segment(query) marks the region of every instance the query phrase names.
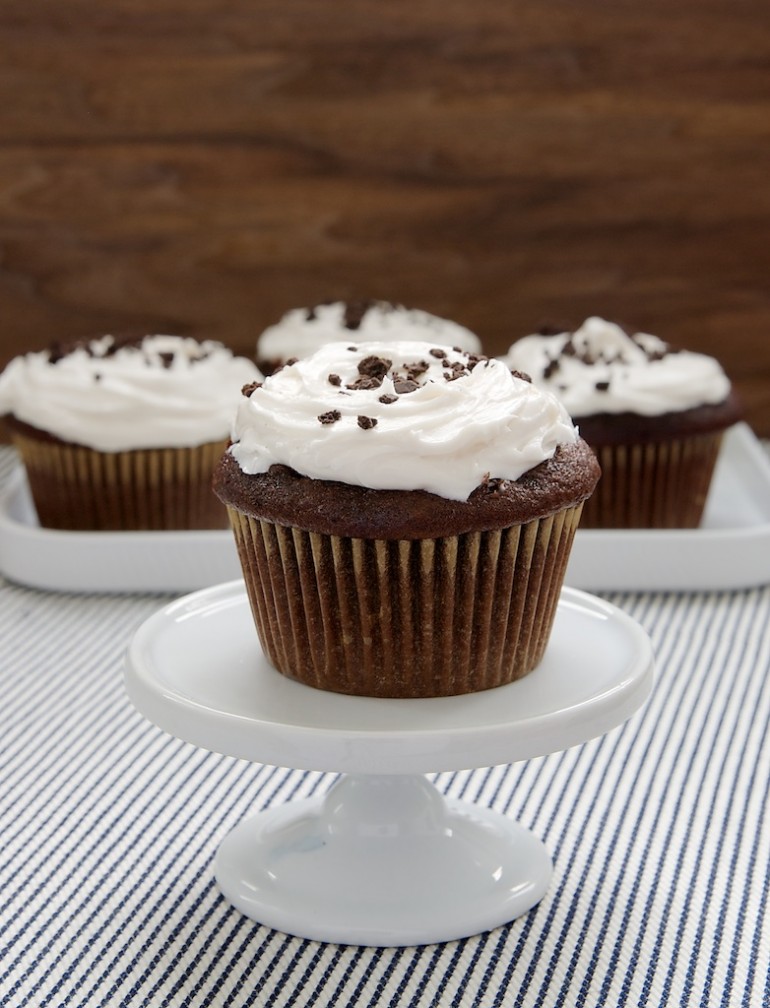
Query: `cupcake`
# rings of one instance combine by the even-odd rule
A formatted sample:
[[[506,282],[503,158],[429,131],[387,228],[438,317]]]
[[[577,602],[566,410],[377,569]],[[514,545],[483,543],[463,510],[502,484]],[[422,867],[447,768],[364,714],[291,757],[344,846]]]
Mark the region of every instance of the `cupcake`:
[[[326,343],[353,339],[370,341],[389,340],[415,340],[450,346],[478,354],[481,349],[480,341],[474,333],[455,322],[435,316],[423,310],[407,308],[402,305],[379,300],[362,300],[349,302],[324,303],[313,307],[293,309],[261,334],[256,343],[256,360],[262,371],[268,375],[289,361],[306,357]]]
[[[425,342],[332,343],[248,389],[238,410],[231,445],[217,469],[213,486],[229,511],[256,628],[267,657],[279,672],[322,690],[378,697],[422,697],[473,693],[523,677],[540,663],[550,634],[572,540],[583,504],[598,480],[598,463],[557,399],[495,360]]]
[[[166,335],[151,335],[136,339],[119,339],[109,335],[14,358],[0,376],[0,408],[24,464],[40,525],[50,528],[76,530],[155,530],[227,528],[227,513],[211,489],[212,471],[227,444],[241,386],[262,377],[252,361],[236,357],[220,343]]]
[[[727,376],[715,359],[702,354],[676,349],[652,334],[628,332],[616,324],[592,316],[575,332],[528,335],[513,344],[504,360],[511,368],[529,373],[534,383],[560,397],[584,437],[596,452],[603,473],[599,486],[583,511],[582,526],[592,528],[695,528],[700,524],[723,432],[740,418],[741,412]]]

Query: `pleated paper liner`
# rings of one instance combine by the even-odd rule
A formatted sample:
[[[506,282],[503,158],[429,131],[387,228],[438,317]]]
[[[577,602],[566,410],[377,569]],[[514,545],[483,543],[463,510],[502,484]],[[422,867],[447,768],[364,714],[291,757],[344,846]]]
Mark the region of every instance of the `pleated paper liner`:
[[[378,697],[429,697],[475,692],[506,684],[527,674],[540,663],[551,631],[571,546],[582,504],[549,517],[511,528],[435,539],[388,541],[328,536],[264,522],[229,510],[255,624],[266,656],[280,673],[326,691]]]
[[[585,503],[580,527],[605,529],[620,528],[697,528],[701,521],[722,438],[722,431],[670,441],[637,445],[592,446],[603,471],[595,492]]]
[[[211,490],[212,473],[226,446],[226,442],[219,441],[190,448],[151,449],[110,453],[99,452],[82,446],[36,439],[14,432],[14,441],[26,470],[32,496],[41,526],[54,529],[88,531],[123,531],[227,528],[227,511]]]

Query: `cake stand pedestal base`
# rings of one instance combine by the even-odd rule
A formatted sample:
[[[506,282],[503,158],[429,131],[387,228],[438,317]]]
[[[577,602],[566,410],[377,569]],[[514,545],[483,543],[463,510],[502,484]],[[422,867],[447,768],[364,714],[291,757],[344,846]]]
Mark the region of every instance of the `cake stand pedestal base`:
[[[544,844],[526,829],[495,811],[444,798],[426,778],[418,775],[369,776],[343,775],[324,797],[293,802],[246,819],[225,838],[216,856],[215,877],[224,895],[248,917],[284,932],[326,942],[381,946],[425,944],[455,939],[490,930],[525,913],[540,900],[548,888],[552,869]]]

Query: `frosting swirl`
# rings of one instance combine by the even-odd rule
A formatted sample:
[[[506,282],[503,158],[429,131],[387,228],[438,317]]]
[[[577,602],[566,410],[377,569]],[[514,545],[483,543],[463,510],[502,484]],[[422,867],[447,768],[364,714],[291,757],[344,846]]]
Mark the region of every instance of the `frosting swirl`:
[[[535,383],[557,395],[574,418],[606,413],[614,414],[630,412],[646,416],[655,416],[723,402],[728,397],[731,388],[729,380],[716,360],[704,354],[675,349],[656,336],[643,333],[629,334],[619,326],[597,317],[590,317],[573,333],[566,332],[555,335],[528,335],[514,343],[503,360],[509,367],[528,373]]]
[[[449,499],[465,500],[477,486],[490,479],[517,480],[522,474],[553,456],[558,445],[576,443],[578,433],[558,399],[512,373],[502,362],[422,341],[332,343],[269,377],[243,400],[237,412],[230,452],[246,474],[265,473],[274,463],[288,466],[305,476],[377,489],[426,490]]]
[[[401,341],[419,340],[460,348],[477,354],[482,347],[477,336],[465,327],[419,309],[412,309],[386,301],[346,302],[321,304],[310,308],[298,308],[289,311],[276,323],[266,329],[257,340],[257,360],[262,361],[281,361],[306,357],[326,343],[351,339]]]
[[[125,344],[110,335],[68,347],[63,353],[43,350],[14,358],[0,376],[0,414],[11,413],[15,418],[61,439],[105,452],[161,447],[190,447],[228,437],[242,385],[262,378],[255,364],[243,357],[236,357],[221,343],[169,335],[151,335]]]

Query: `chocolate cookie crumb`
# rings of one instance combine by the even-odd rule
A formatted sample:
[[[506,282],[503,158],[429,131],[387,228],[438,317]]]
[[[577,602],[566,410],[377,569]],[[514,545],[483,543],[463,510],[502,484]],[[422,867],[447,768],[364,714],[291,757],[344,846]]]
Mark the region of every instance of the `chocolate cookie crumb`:
[[[341,419],[341,413],[337,410],[332,410],[318,416],[317,418],[322,425],[327,425],[335,423]]]
[[[241,394],[248,398],[256,389],[261,388],[263,383],[258,381],[253,381],[242,386],[241,390]]]
[[[406,370],[408,378],[416,381],[420,376],[429,370],[430,366],[428,362],[422,361],[418,361],[409,364],[405,363],[403,368]]]
[[[471,353],[466,353],[467,361],[467,368],[470,372],[480,363],[488,364],[489,359],[486,355]]]
[[[350,330],[355,330],[359,329],[364,317],[374,303],[370,300],[362,300],[346,302],[343,317],[343,323],[344,327]]]
[[[357,417],[357,421],[360,428],[364,430],[372,429],[377,425],[378,421],[376,418],[369,417],[361,415]]]
[[[49,347],[48,358],[50,364],[55,364],[65,356],[67,352],[63,344],[59,341],[53,341]]]
[[[337,374],[331,372],[328,376],[328,381],[331,385],[336,386],[341,386],[341,377]]]
[[[384,404],[392,404],[398,400],[398,396],[387,393],[379,397],[379,401]]]
[[[483,493],[493,496],[497,496],[504,492],[509,485],[509,481],[503,478],[498,477],[492,478],[488,471],[482,478],[479,488]]]
[[[352,390],[370,390],[379,388],[382,383],[382,378],[374,377],[363,375],[345,387]]]
[[[443,375],[446,381],[453,381],[466,375],[469,373],[468,369],[464,363],[460,361],[455,361],[453,362],[446,362],[451,369],[451,371],[445,371]]]
[[[380,379],[384,378],[391,366],[392,362],[387,359],[379,357],[375,355],[370,355],[359,362],[358,367],[359,374]]]

